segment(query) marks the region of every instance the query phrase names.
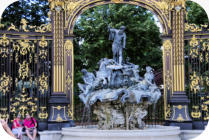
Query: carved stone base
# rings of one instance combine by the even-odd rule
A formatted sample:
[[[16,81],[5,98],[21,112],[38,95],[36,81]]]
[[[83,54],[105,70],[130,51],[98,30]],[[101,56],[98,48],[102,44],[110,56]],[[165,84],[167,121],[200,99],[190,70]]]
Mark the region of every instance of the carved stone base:
[[[147,115],[147,110],[146,110],[148,106],[148,102],[144,102],[140,104],[133,104],[129,103],[123,104],[118,101],[111,101],[113,102],[109,102],[101,103],[102,102],[97,103],[94,107],[94,114],[96,114],[99,122],[98,123],[98,128],[103,130],[114,129],[125,129],[129,130],[136,129],[142,129],[145,127],[145,123],[141,120]]]

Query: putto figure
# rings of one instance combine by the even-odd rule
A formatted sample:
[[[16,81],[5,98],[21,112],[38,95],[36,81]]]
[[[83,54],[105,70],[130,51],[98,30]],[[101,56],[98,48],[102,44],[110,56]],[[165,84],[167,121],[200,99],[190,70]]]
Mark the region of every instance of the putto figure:
[[[126,42],[126,35],[124,31],[125,30],[125,26],[121,26],[119,30],[118,29],[114,29],[109,26],[108,27],[108,31],[110,32],[109,39],[109,40],[113,40],[112,49],[113,54],[113,58],[118,64],[122,65],[123,57],[123,49],[125,48]],[[123,44],[122,42],[123,40]]]

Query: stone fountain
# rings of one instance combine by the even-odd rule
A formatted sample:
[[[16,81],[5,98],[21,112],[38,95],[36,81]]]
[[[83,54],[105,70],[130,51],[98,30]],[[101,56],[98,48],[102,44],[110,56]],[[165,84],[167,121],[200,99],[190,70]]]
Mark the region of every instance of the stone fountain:
[[[154,78],[153,69],[149,66],[146,67],[146,72],[142,78],[139,74],[139,66],[129,62],[129,59],[124,60],[122,54],[125,47],[126,41],[125,27],[123,26],[119,29],[113,29],[109,27],[108,30],[110,33],[109,39],[113,41],[112,47],[113,55],[113,59],[103,58],[98,62],[99,66],[99,70],[94,73],[89,72],[85,69],[82,69],[83,79],[84,84],[78,83],[79,88],[81,92],[79,96],[86,108],[93,108],[93,113],[96,114],[98,121],[98,126],[90,126],[83,128],[78,126],[73,128],[63,128],[62,132],[63,136],[62,140],[66,140],[71,138],[73,140],[96,140],[100,139],[105,140],[113,140],[138,139],[153,139],[153,138],[162,140],[167,139],[176,140],[180,139],[177,137],[180,132],[179,128],[177,127],[155,126],[155,128],[151,128],[143,122],[143,118],[148,114],[147,110],[148,106],[152,104],[156,104],[161,96],[160,90],[154,82]]]

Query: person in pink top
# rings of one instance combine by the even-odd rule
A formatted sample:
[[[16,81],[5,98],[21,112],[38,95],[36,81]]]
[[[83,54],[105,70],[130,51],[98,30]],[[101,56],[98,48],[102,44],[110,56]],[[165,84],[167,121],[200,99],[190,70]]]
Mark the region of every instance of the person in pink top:
[[[17,117],[13,122],[12,129],[12,133],[15,135],[17,135],[17,138],[21,140],[22,140],[22,130],[23,128],[21,119],[21,115],[19,114],[18,113]]]
[[[26,119],[24,121],[24,125],[26,130],[25,130],[27,135],[30,139],[31,140],[35,140],[37,133],[37,128],[36,130],[37,124],[37,123],[35,119],[36,118],[31,117],[28,113],[26,115]],[[34,133],[31,135],[30,132]]]

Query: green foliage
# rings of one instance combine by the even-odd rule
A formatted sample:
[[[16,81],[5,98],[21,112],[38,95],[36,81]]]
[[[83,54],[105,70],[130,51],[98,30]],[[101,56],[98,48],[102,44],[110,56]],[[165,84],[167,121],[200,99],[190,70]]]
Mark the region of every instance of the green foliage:
[[[47,14],[49,11],[48,0],[19,0],[19,2],[16,2],[9,6],[4,12],[2,16],[2,23],[6,25],[8,27],[12,23],[18,27],[20,26],[20,20],[23,18],[27,19],[30,22],[27,24],[31,25],[35,25],[38,26],[47,22]]]
[[[204,24],[208,24],[208,19],[207,14],[204,10],[200,5],[196,3],[191,1],[188,1],[186,2],[188,15],[187,14],[188,19],[188,23],[192,23],[198,25]]]
[[[75,83],[82,82],[80,70],[84,67],[90,71],[92,71],[99,68],[97,62],[102,58],[112,58],[112,41],[108,40],[109,35],[108,30],[108,25],[114,28],[118,28],[122,25],[127,26],[125,31],[127,36],[126,44],[126,48],[124,51],[124,58],[130,57],[130,62],[137,64],[143,69],[148,65],[152,67],[157,70],[162,68],[162,59],[161,42],[159,29],[155,23],[154,18],[152,13],[145,9],[137,6],[124,4],[109,4],[95,7],[88,10],[83,13],[79,18],[74,28],[74,33],[75,37],[74,42],[75,50]],[[77,86],[77,84],[74,85]]]

